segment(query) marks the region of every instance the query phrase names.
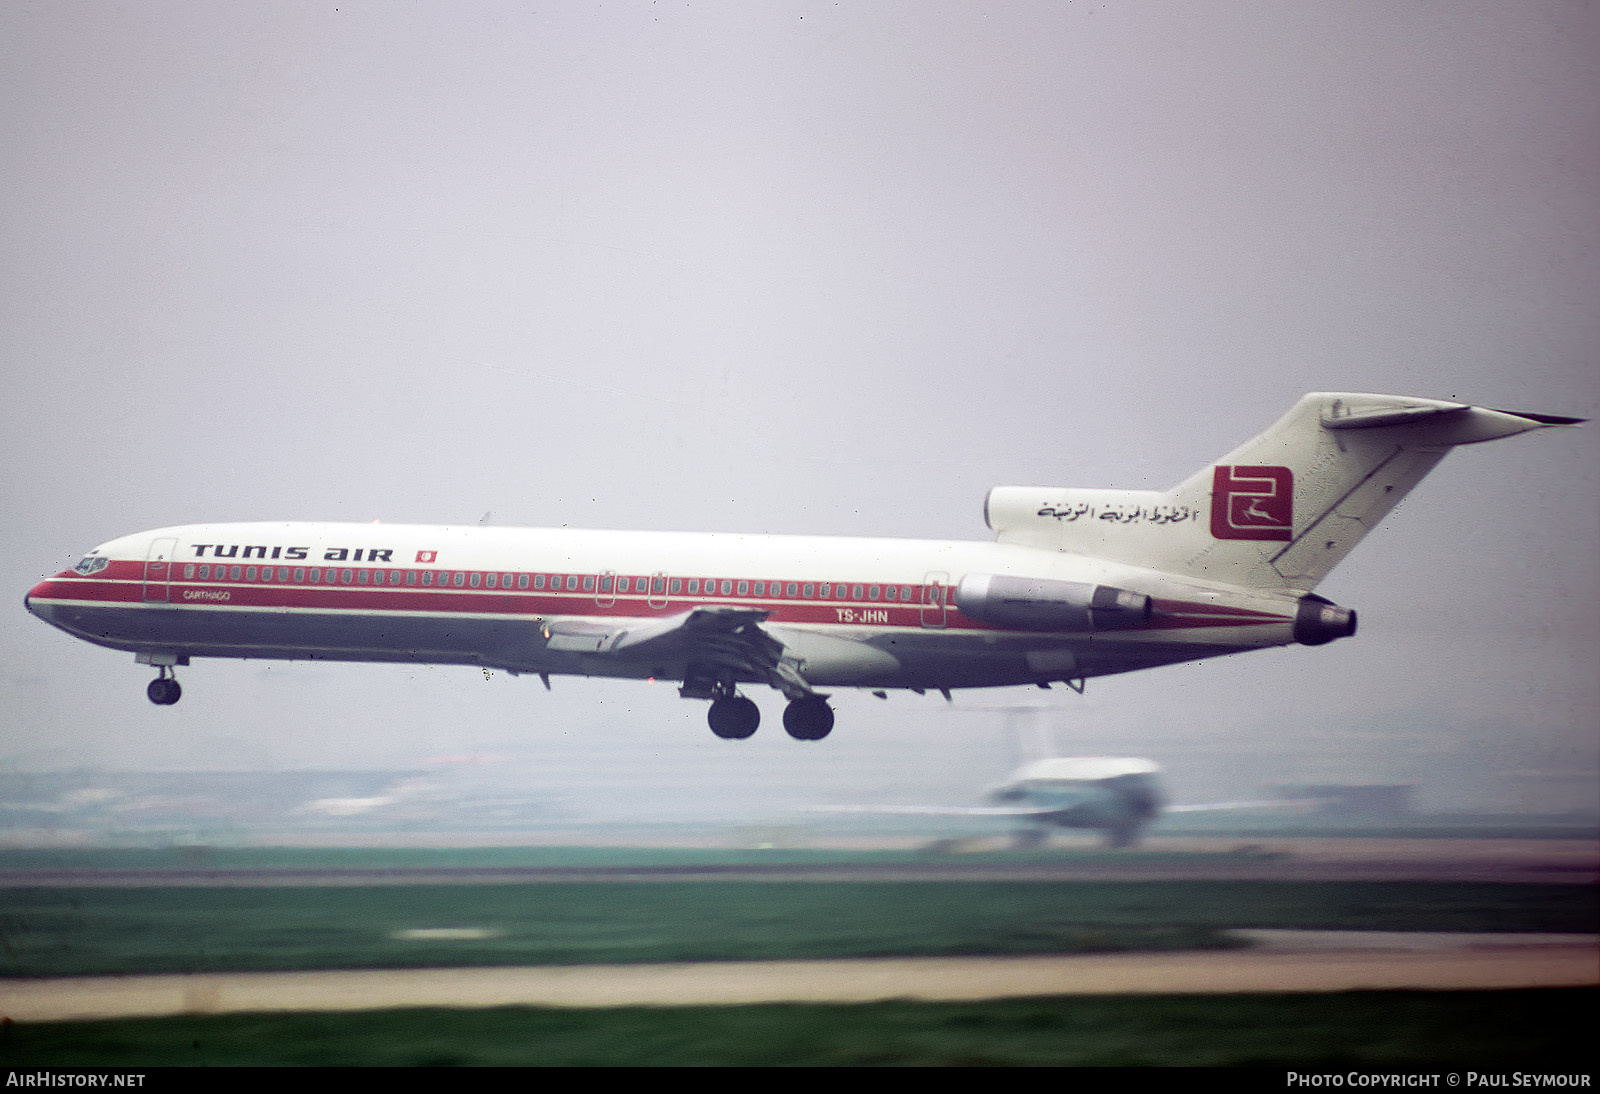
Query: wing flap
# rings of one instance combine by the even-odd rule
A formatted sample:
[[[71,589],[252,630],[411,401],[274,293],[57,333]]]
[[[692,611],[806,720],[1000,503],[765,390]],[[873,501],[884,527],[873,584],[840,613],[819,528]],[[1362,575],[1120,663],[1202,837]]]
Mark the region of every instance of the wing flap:
[[[543,630],[548,648],[554,651],[644,658],[664,655],[727,669],[738,677],[758,679],[776,688],[790,699],[816,694],[799,670],[797,660],[786,655],[784,644],[760,626],[770,615],[770,611],[722,606],[705,606],[662,619],[634,619],[615,624],[586,620],[567,620],[548,623]]]

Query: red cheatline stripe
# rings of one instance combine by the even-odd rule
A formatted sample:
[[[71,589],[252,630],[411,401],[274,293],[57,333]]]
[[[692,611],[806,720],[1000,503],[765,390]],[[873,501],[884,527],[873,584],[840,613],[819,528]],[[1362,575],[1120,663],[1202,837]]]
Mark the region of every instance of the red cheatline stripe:
[[[399,586],[329,586],[171,582],[166,601],[145,601],[143,582],[74,579],[45,581],[33,597],[40,602],[65,601],[79,603],[267,611],[284,609],[473,615],[542,616],[577,615],[606,618],[661,617],[700,606],[722,604],[770,611],[772,622],[923,628],[921,604],[848,601],[803,601],[674,597],[663,607],[652,607],[646,600],[620,594],[604,608],[595,603],[594,594],[440,589]],[[1128,627],[1122,631],[1191,629],[1267,625],[1286,622],[1287,618],[1249,610],[1224,616],[1210,604],[1207,613],[1157,615],[1147,624]],[[952,607],[944,613],[946,626],[953,629],[996,631],[1011,630],[970,619]]]

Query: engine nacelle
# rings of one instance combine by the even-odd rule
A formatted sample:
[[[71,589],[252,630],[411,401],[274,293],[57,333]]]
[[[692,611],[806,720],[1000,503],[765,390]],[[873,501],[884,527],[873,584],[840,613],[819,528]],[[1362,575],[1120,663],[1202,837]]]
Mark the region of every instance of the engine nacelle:
[[[1356,633],[1357,619],[1355,610],[1342,608],[1315,594],[1309,594],[1301,598],[1293,626],[1293,636],[1296,641],[1309,645],[1319,645],[1339,638],[1352,636]]]
[[[957,608],[968,617],[997,625],[1039,631],[1086,632],[1139,625],[1150,619],[1152,608],[1149,596],[1107,586],[1067,581],[971,573],[960,580],[953,595]]]

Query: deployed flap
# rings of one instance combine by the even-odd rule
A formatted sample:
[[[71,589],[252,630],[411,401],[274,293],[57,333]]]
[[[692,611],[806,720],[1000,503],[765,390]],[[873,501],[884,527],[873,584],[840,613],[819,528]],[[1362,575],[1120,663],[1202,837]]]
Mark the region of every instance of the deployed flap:
[[[633,619],[617,625],[588,620],[569,620],[550,623],[543,629],[550,650],[603,654],[621,657],[645,657],[666,653],[677,659],[726,668],[739,677],[760,679],[793,698],[815,694],[792,660],[786,657],[784,645],[760,626],[770,615],[770,611],[726,606],[705,606],[659,620]]]
[[[759,631],[758,625],[771,615],[769,611],[712,606],[698,608],[676,615],[655,620],[633,619],[617,624],[588,620],[566,620],[550,623],[544,629],[549,648],[560,651],[605,653],[642,652],[668,646],[680,647],[727,636],[736,636],[746,628],[753,628],[769,641],[776,641]]]

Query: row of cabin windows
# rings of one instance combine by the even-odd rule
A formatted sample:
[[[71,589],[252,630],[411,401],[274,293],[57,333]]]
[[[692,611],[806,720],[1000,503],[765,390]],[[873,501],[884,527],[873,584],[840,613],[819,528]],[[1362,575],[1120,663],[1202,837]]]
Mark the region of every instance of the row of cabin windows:
[[[184,579],[244,581],[266,583],[373,585],[536,590],[596,592],[607,593],[645,595],[709,595],[858,600],[916,603],[919,586],[738,580],[709,578],[625,577],[609,575],[543,574],[382,569],[354,569],[191,564],[184,565]]]
[[[320,568],[225,565],[185,564],[184,579],[245,581],[266,583],[391,585],[486,588],[527,589],[530,585],[529,575],[471,572]]]

